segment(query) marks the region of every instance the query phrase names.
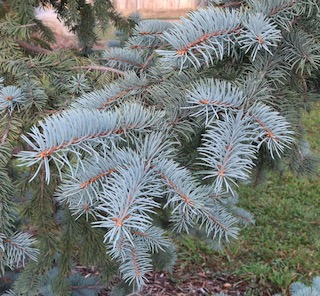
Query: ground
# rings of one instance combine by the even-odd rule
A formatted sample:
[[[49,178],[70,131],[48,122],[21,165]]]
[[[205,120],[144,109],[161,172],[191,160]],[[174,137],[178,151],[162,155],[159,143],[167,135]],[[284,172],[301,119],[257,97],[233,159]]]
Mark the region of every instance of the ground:
[[[178,261],[174,270],[171,274],[163,272],[154,272],[147,275],[148,281],[142,290],[142,291],[132,294],[132,296],[209,296],[221,293],[230,296],[243,296],[247,295],[258,296],[270,296],[274,295],[270,286],[268,285],[261,287],[254,277],[243,276],[221,271],[217,271],[220,267],[213,265],[205,264],[201,266],[197,265],[190,265],[184,266],[184,262]],[[99,296],[110,296],[110,289],[106,289],[99,294]]]
[[[201,295],[205,296],[212,295],[216,293],[223,293],[230,295],[238,296],[243,295],[255,285],[252,281],[247,280],[238,276],[220,272],[214,272],[214,270],[204,269],[200,266],[196,266],[187,272],[184,270],[175,270],[174,276],[163,273],[155,273],[148,275],[149,282],[145,287],[140,294],[142,296],[170,296],[177,295],[175,296],[191,295],[189,296]],[[267,290],[260,296],[272,296]]]

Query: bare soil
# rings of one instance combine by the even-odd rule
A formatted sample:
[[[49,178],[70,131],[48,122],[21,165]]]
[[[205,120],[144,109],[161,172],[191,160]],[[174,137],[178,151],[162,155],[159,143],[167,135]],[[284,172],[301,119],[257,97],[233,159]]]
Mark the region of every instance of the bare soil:
[[[186,265],[184,261],[178,260],[172,274],[164,272],[154,272],[147,274],[148,281],[141,291],[128,295],[131,296],[212,296],[221,293],[231,296],[244,296],[248,295],[257,296],[271,296],[275,294],[274,290],[269,284],[257,282],[256,278],[249,274],[243,275],[241,276],[220,270],[219,266],[214,263],[209,259],[208,261],[200,265],[190,263]],[[100,292],[99,296],[109,296],[111,288],[108,288]]]

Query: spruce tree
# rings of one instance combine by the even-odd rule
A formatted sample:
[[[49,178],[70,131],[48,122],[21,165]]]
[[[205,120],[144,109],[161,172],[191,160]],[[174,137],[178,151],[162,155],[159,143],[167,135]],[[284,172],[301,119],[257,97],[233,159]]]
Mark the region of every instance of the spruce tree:
[[[273,168],[313,174],[314,157],[310,152],[299,121],[301,110],[308,107],[317,96],[319,86],[320,36],[316,29],[319,23],[319,0],[296,1],[290,0],[247,1],[213,1],[205,8],[200,8],[174,24],[156,20],[142,20],[135,27],[122,47],[109,48],[101,56],[78,57],[68,52],[53,52],[38,43],[36,48],[42,47],[40,55],[34,55],[34,48],[25,46],[24,39],[36,38],[30,24],[19,19],[19,26],[12,26],[15,15],[1,23],[1,71],[4,78],[0,93],[1,127],[1,173],[7,187],[1,187],[2,211],[1,215],[2,265],[9,267],[27,265],[7,295],[74,295],[79,288],[84,295],[96,295],[109,274],[118,270],[124,281],[134,289],[142,288],[148,272],[154,268],[173,269],[176,250],[169,234],[198,232],[208,243],[219,246],[237,237],[240,226],[254,223],[252,215],[238,206],[237,185],[242,182],[258,183],[266,170]],[[102,282],[96,278],[87,279],[75,272],[77,264],[96,267],[105,275]],[[72,20],[63,14],[70,11],[61,8],[60,13],[81,38],[86,38],[86,32],[73,25]],[[42,1],[42,3],[89,5],[91,13],[95,8],[84,1]],[[27,201],[18,206],[20,220],[13,212],[17,193]],[[15,242],[15,235],[23,248],[11,249],[7,241]],[[45,27],[41,27],[41,39],[50,37]],[[87,65],[96,57],[100,59],[101,65]],[[15,230],[26,229],[32,236]],[[93,41],[89,39],[87,44],[90,49]]]
[[[304,284],[300,282],[294,282],[290,287],[290,295],[293,296],[315,296],[320,294],[320,277],[314,277],[312,281],[312,283],[311,287],[309,287]]]

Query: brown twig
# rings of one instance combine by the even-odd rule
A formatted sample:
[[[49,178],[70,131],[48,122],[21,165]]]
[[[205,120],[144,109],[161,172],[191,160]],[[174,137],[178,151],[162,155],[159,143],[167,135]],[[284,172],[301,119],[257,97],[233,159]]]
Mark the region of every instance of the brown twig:
[[[219,7],[224,8],[235,7],[240,6],[246,3],[245,2],[245,1],[238,2],[234,1],[235,2],[231,2],[218,5]]]
[[[48,55],[54,53],[53,51],[43,48],[42,47],[31,44],[24,41],[17,41],[17,42],[21,48],[23,48],[33,52]]]
[[[302,79],[303,93],[304,91],[303,96],[304,102],[307,103],[308,99],[308,88],[306,79],[302,74]]]
[[[5,130],[1,138],[0,143],[3,144],[5,143],[9,135],[11,125],[11,121],[12,117],[11,115],[7,122]]]
[[[2,144],[4,144],[7,139],[7,138],[9,134],[10,129],[9,125],[10,127],[9,123],[8,126],[3,134],[3,135],[0,142]]]
[[[125,72],[120,70],[109,67],[102,66],[96,65],[91,65],[87,66],[76,66],[71,68],[72,70],[85,69],[90,71],[95,70],[101,71],[104,72],[113,72],[120,75],[124,75],[125,73]]]
[[[73,290],[78,289],[94,289],[101,288],[105,288],[106,286],[101,284],[98,284],[94,285],[80,286],[82,285],[74,286],[69,287]]]

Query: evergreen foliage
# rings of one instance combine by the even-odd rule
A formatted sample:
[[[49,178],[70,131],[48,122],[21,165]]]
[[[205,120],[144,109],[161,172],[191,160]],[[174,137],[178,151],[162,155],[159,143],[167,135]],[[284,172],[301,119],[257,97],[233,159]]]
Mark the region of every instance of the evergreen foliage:
[[[8,295],[97,295],[101,286],[98,278],[87,279],[75,273],[77,263],[96,267],[102,272],[103,284],[117,269],[130,288],[138,289],[143,286],[148,272],[157,267],[172,269],[176,255],[170,232],[190,233],[198,229],[213,245],[220,245],[238,237],[239,226],[254,223],[253,215],[238,207],[237,183],[250,181],[257,185],[263,172],[272,167],[309,171],[314,158],[305,143],[299,122],[300,110],[317,97],[319,72],[320,44],[319,33],[314,30],[320,20],[318,1],[310,0],[301,2],[288,0],[258,1],[212,1],[211,5],[191,13],[179,23],[170,24],[156,20],[142,20],[135,27],[122,47],[110,48],[101,55],[79,57],[70,52],[53,52],[38,40],[50,41],[53,37],[44,25],[34,20],[34,4],[53,4],[60,16],[78,35],[84,50],[87,54],[96,38],[88,33],[94,29],[94,18],[103,25],[107,22],[102,11],[110,11],[109,18],[126,26],[108,1],[96,1],[91,5],[79,0],[61,1],[15,1],[10,8],[21,13],[8,14],[0,23],[0,70],[3,76],[0,87],[0,162],[1,190],[1,264],[10,268],[28,263]],[[171,230],[164,229],[158,218],[167,215]],[[93,64],[98,56],[103,65]],[[19,215],[13,210],[17,203]],[[18,204],[17,195],[24,201]]]
[[[320,294],[320,277],[315,277],[313,280],[311,287],[309,287],[299,282],[297,282],[293,283],[290,287],[290,291],[292,296],[315,296]]]

